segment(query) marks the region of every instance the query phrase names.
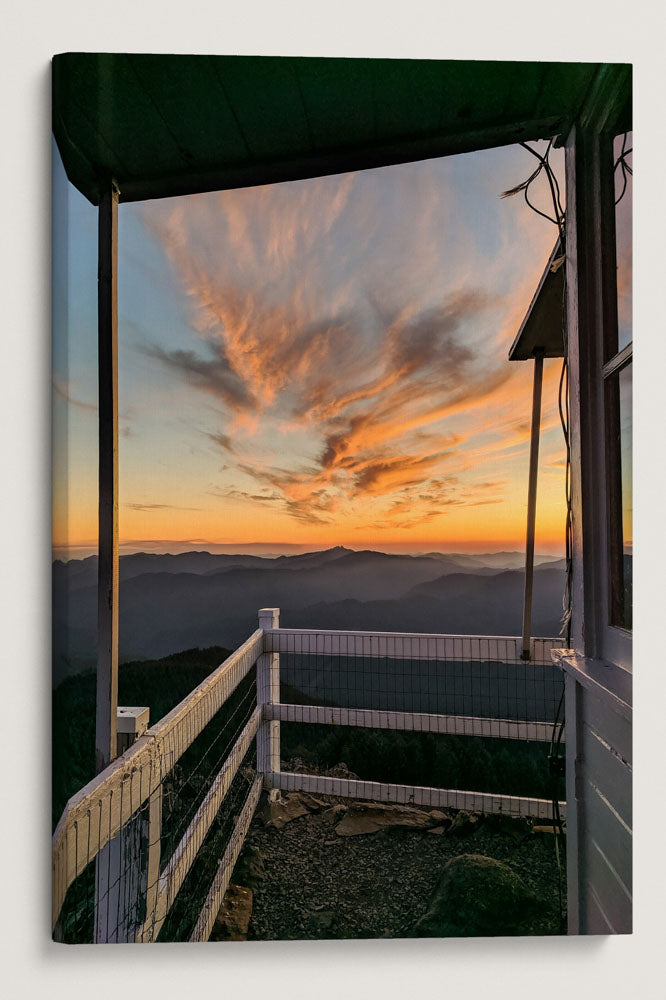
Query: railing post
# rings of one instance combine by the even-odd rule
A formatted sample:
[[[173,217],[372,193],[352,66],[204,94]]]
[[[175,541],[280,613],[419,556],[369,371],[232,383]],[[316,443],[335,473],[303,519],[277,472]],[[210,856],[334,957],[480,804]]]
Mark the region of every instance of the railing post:
[[[154,793],[151,798],[147,818],[139,808],[137,815],[131,815],[129,819],[99,853],[96,860],[94,930],[95,943],[134,941],[145,918],[142,902],[150,893],[149,869],[154,868],[155,845],[159,849],[159,820],[161,812],[159,796]],[[117,707],[116,727],[123,753],[147,730],[149,722],[149,707]],[[142,863],[142,843],[146,837],[149,843],[147,868]],[[121,804],[121,818],[132,806],[131,800]]]
[[[264,788],[273,788],[271,775],[280,771],[280,723],[266,718],[266,706],[280,702],[280,670],[278,653],[264,652],[258,657],[256,678],[257,684],[257,704],[262,710],[262,719],[257,734],[257,771],[263,778]],[[259,627],[265,631],[279,628],[279,608],[266,608],[259,611]]]

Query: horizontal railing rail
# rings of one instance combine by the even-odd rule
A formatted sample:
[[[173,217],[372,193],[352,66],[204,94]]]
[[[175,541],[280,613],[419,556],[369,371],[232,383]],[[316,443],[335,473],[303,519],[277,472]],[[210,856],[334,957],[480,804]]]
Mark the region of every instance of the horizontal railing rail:
[[[548,742],[552,739],[553,723],[475,717],[471,716],[451,716],[434,714],[401,712],[385,710],[369,710],[323,706],[275,703],[264,706],[264,719],[284,722],[324,724],[399,731],[433,733],[444,735],[471,736],[517,740]]]
[[[469,791],[433,788],[425,786],[405,785],[348,778],[339,778],[310,774],[287,772],[280,772],[269,776],[272,786],[287,791],[305,791],[312,794],[320,794],[390,803],[474,811],[485,813],[502,813],[510,816],[552,819],[552,801],[544,799]],[[560,803],[561,814],[564,819],[566,812],[566,803]]]
[[[290,628],[265,629],[265,652],[331,656],[389,658],[412,660],[439,660],[513,662],[522,661],[522,641],[520,637],[415,633],[300,629]],[[551,665],[550,648],[563,648],[566,644],[562,638],[532,638],[530,660],[532,664]]]

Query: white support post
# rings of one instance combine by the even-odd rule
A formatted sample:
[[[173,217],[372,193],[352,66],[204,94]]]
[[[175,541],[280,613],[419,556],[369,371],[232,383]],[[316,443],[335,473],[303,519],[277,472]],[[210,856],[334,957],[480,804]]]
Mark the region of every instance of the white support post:
[[[534,359],[533,400],[532,405],[530,454],[529,463],[528,511],[527,516],[523,626],[521,659],[529,661],[531,653],[531,627],[535,532],[538,466],[543,368],[543,351],[537,348]]]
[[[257,660],[257,703],[262,712],[262,718],[257,735],[257,770],[264,780],[264,787],[271,788],[269,775],[279,773],[280,769],[280,722],[264,718],[264,706],[280,703],[280,676],[279,653],[262,653]],[[279,608],[268,608],[259,610],[259,627],[265,631],[279,627]]]
[[[582,757],[582,688],[570,673],[565,672],[565,714],[567,729],[566,754],[566,791],[567,813],[566,828],[567,890],[567,918],[569,935],[578,935],[585,932],[584,917],[581,908],[582,897],[581,888],[584,875],[583,867],[584,856],[581,846],[585,838],[582,783],[584,764]]]
[[[161,827],[161,785],[150,796],[147,816],[141,812],[141,803],[136,804],[131,801],[131,791],[128,801],[122,804],[121,814],[134,808],[135,814],[101,850],[96,859],[94,939],[98,943],[134,941],[145,920],[141,900],[145,899],[148,907],[154,904],[154,891],[159,875],[159,859]],[[116,727],[119,734],[122,752],[126,750],[143,735],[149,725],[149,707],[117,707]],[[148,860],[147,869],[142,863],[144,852],[141,845],[146,838],[148,843]]]

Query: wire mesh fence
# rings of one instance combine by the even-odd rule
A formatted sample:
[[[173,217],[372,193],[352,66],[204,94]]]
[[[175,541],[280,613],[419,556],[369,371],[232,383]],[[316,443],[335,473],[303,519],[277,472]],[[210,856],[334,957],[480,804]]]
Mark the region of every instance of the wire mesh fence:
[[[521,659],[519,639],[505,637],[444,636],[316,632],[281,630],[267,634],[268,648],[280,653],[281,702],[285,704],[305,704],[388,713],[414,713],[433,716],[452,716],[485,720],[506,720],[550,723],[554,717],[563,687],[562,672],[551,663],[550,648],[561,645],[561,640],[533,640],[531,660]],[[371,724],[361,713],[316,720],[310,712],[309,721],[333,721],[358,725]],[[502,735],[488,726],[484,735]],[[307,721],[302,715],[300,720],[292,712],[288,721]],[[510,735],[520,735],[515,726]]]
[[[232,809],[254,768],[254,743],[259,722],[255,663],[262,650],[262,632],[257,632],[182,702],[154,726],[104,772],[71,799],[54,835],[53,868],[53,895],[54,939],[67,942],[111,942],[157,940],[170,907],[187,881],[185,895],[193,906],[192,882],[188,877],[212,829]]]
[[[529,662],[520,657],[520,639],[504,637],[441,636],[278,629],[276,609],[261,611],[262,628],[102,774],[71,799],[54,835],[53,876],[54,939],[66,942],[207,940],[263,786],[286,790],[299,789],[344,796],[551,818],[554,804],[536,795],[537,785],[490,794],[483,781],[491,779],[487,739],[501,737],[509,754],[512,741],[549,741],[562,692],[562,674],[551,664],[550,649],[563,643],[557,640],[533,639]],[[280,722],[317,732],[354,732],[363,765],[355,777],[335,777],[280,770]],[[470,736],[475,740],[477,773],[466,790],[459,787],[466,779],[444,744]],[[415,766],[420,753],[424,768]]]

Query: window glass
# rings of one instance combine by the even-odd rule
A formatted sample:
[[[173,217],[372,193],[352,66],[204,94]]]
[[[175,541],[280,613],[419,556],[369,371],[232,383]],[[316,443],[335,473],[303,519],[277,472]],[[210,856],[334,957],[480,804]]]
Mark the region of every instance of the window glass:
[[[615,198],[616,260],[618,320],[617,343],[617,351],[621,350],[632,341],[632,187],[632,131],[615,137],[613,148]]]
[[[618,375],[619,387],[620,448],[621,486],[622,538],[622,602],[623,626],[629,630],[632,626],[632,595],[633,563],[632,548],[633,540],[632,453],[632,366],[628,365]]]
[[[610,610],[610,623],[627,629],[632,628],[633,532],[632,462],[632,366],[630,362],[619,371],[614,372],[606,381],[606,406],[608,435],[609,509],[611,593]]]

